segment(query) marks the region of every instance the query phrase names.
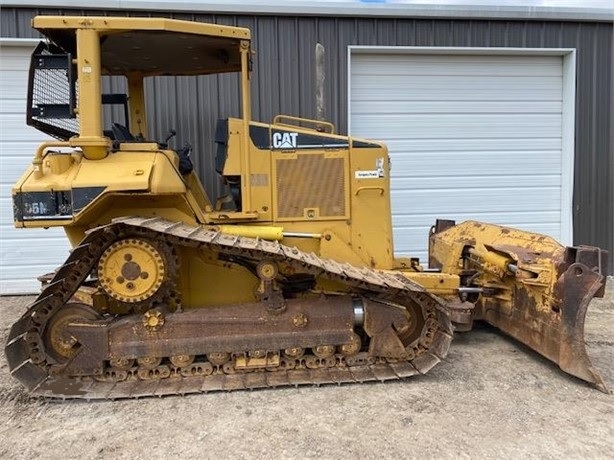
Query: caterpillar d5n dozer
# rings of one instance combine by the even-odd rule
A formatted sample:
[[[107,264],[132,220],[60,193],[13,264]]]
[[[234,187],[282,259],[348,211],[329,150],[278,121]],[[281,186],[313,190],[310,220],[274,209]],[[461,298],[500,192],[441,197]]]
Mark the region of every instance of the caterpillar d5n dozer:
[[[66,261],[45,281],[41,294],[11,329],[5,351],[12,375],[34,395],[63,398],[120,398],[252,388],[397,379],[425,373],[446,356],[455,327],[469,330],[474,320],[485,320],[558,364],[563,370],[605,390],[604,382],[587,357],[583,336],[584,320],[589,300],[604,293],[605,253],[594,247],[564,247],[548,237],[482,223],[437,221],[430,234],[430,269],[424,269],[417,260],[393,257],[388,154],[383,143],[334,134],[334,126],[325,122],[277,116],[271,125],[252,121],[250,115],[250,33],[248,29],[165,19],[100,17],[35,17],[32,25],[48,38],[33,52],[28,95],[28,123],[59,140],[41,144],[30,167],[13,189],[16,227],[63,227],[73,247]],[[195,76],[238,72],[242,97],[241,118],[220,119],[210,146],[218,148],[214,167],[227,184],[228,197],[210,201],[192,167],[188,149],[174,150],[149,135],[144,82],[147,78],[170,75]],[[124,76],[128,94],[102,94],[101,78]],[[107,125],[103,112],[107,103],[120,107]]]

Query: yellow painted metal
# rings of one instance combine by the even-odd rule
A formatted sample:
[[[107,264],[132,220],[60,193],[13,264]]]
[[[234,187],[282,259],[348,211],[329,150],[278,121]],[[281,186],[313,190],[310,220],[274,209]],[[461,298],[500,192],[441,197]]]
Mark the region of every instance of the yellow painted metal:
[[[349,159],[346,150],[331,151],[322,148],[298,152],[272,151],[271,158],[272,204],[275,211],[273,219],[280,222],[303,220],[316,221],[346,220],[350,218],[350,208]]]
[[[156,160],[160,155],[155,153],[117,152],[103,162],[94,161],[83,159],[76,170],[72,183],[72,188],[79,188],[97,186],[105,187],[105,193],[113,191],[144,191],[150,189],[150,181]]]
[[[241,179],[244,186],[241,191],[243,209],[248,212],[252,212],[256,211],[252,208],[251,185],[251,175],[249,143],[247,134],[249,131],[249,123],[251,119],[251,101],[249,81],[250,77],[249,64],[251,50],[248,41],[242,41],[240,46],[241,60],[241,80],[242,102],[242,126],[244,135],[241,147],[242,152],[241,159]]]
[[[513,307],[512,295],[519,286],[523,286],[528,299],[534,304],[536,310],[550,314],[554,297],[554,287],[558,280],[557,267],[564,259],[565,247],[552,238],[547,236],[495,225],[472,221],[466,221],[437,235],[430,249],[430,259],[436,261],[443,271],[450,274],[460,274],[467,269],[478,268],[480,276],[473,281],[478,285],[500,289],[500,308],[509,312]],[[468,266],[461,263],[463,252],[472,254],[467,260]],[[508,267],[511,262],[518,268],[517,273],[512,272]]]
[[[480,259],[481,259],[481,264],[484,269],[493,273],[498,276],[503,277],[503,276],[513,274],[510,268],[510,264],[514,262],[510,257],[493,251],[482,251],[471,248],[468,253]]]
[[[323,238],[319,241],[321,242],[319,250],[317,252],[323,257],[341,261],[345,261],[354,265],[361,266],[365,265],[370,266],[376,266],[369,257],[369,254],[362,251],[363,247],[360,245],[352,246],[352,240],[351,227],[346,222],[341,225],[327,228],[323,232]],[[392,267],[380,266],[378,268],[388,269]]]
[[[338,148],[325,147],[280,154],[270,151],[265,156],[253,143],[249,135],[250,126],[258,126],[270,131],[274,126],[251,122],[249,63],[250,55],[249,30],[163,19],[121,18],[37,17],[34,26],[52,37],[61,30],[73,30],[75,35],[87,37],[78,42],[77,54],[84,53],[83,61],[96,54],[96,47],[90,43],[103,35],[124,34],[128,40],[128,31],[158,31],[230,38],[236,40],[241,65],[242,119],[229,119],[228,155],[223,174],[241,176],[242,210],[215,211],[196,176],[192,173],[184,177],[178,174],[178,156],[170,150],[161,151],[155,143],[121,143],[118,151],[108,156],[97,167],[87,158],[68,167],[62,175],[46,177],[23,185],[22,190],[60,190],[81,187],[106,186],[105,191],[99,199],[82,209],[70,225],[71,241],[87,227],[119,214],[119,210],[125,214],[173,216],[206,224],[254,223],[258,226],[273,227],[279,222],[289,231],[321,234],[323,239],[316,241],[293,239],[293,244],[328,257],[353,263],[386,269],[394,268],[390,211],[390,190],[387,151],[383,144],[368,140],[370,147],[355,149],[351,138],[330,133],[321,133],[306,126],[276,125],[304,135],[323,135],[343,146]],[[283,177],[286,182],[314,182],[316,190],[327,184],[342,184],[334,196],[323,196],[316,204],[303,197],[281,197],[279,188],[280,174],[292,174],[289,170],[280,171],[278,164],[304,161],[315,164],[309,177],[300,176],[301,166],[296,177]],[[147,133],[146,126],[138,121],[145,111],[141,72],[127,73],[132,129]],[[366,179],[356,178],[355,171],[376,169],[376,165],[382,172],[381,177]],[[102,131],[97,117],[88,112],[87,117],[94,121],[83,126],[86,134]],[[279,205],[300,207],[299,212],[280,215]],[[91,86],[90,99],[99,98],[99,88]],[[279,231],[268,232],[264,237],[280,240]],[[117,202],[129,193],[131,201]],[[173,206],[174,209],[162,209],[155,206]],[[160,197],[174,195],[163,202]],[[28,221],[27,226],[42,226]],[[314,128],[320,126],[320,122],[313,121]],[[80,98],[84,89],[80,84]],[[86,78],[82,71],[79,78]]]
[[[204,214],[212,211],[212,205],[210,200],[206,193],[202,184],[194,171],[184,176],[184,177],[189,193],[188,195],[192,197],[195,203],[195,208],[203,211],[203,216],[198,219],[202,222],[206,221]]]
[[[225,234],[247,237],[252,238],[256,238],[268,240],[279,241],[283,239],[283,227],[267,226],[258,226],[236,225],[220,225],[215,228]]]
[[[48,155],[45,159],[44,164],[44,168],[49,170],[51,174],[56,176],[64,173],[71,167],[75,160],[73,156],[69,154],[59,154],[57,155]]]
[[[383,144],[373,141],[364,141],[375,146],[374,147],[357,149],[353,147],[350,150],[350,191],[353,196],[351,200],[351,239],[352,247],[364,254],[362,258],[367,258],[370,266],[380,268],[390,268],[394,266],[394,258],[390,201],[390,166],[387,147]],[[378,169],[377,164],[381,170],[381,174],[379,178],[367,179],[357,178],[354,172],[358,171]],[[371,190],[356,194],[357,190],[362,187],[380,187],[384,190]]]
[[[459,276],[446,273],[434,273],[410,271],[402,270],[404,271],[395,271],[395,273],[400,273],[412,281],[420,285],[429,292],[441,296],[454,296],[457,294],[459,285]]]
[[[219,260],[215,252],[203,250],[188,250],[180,249],[178,253],[179,260],[181,261],[180,276],[178,280],[178,290],[182,293],[181,298],[182,308],[187,309],[205,307],[212,307],[226,304],[256,302],[255,292],[259,285],[259,281],[254,274],[244,267]]]
[[[119,145],[119,152],[141,152],[143,153],[148,152],[165,152],[160,150],[160,146],[154,142],[121,142]],[[171,154],[170,161],[177,165],[178,162]]]
[[[170,32],[192,34],[214,37],[220,37],[250,40],[250,29],[237,27],[191,21],[184,21],[172,19],[149,17],[145,18],[127,17],[59,16],[37,16],[32,21],[32,26],[36,29],[93,29],[108,32],[126,32],[137,30],[163,31]]]
[[[155,310],[151,310],[144,313],[142,320],[142,324],[149,330],[153,332],[157,331],[160,327],[164,325],[165,320],[163,315],[161,311]]]
[[[99,160],[105,158],[108,152],[108,139],[102,137],[102,116],[101,91],[100,44],[100,38],[97,31],[90,29],[76,29],[77,46],[79,50],[77,57],[77,69],[79,85],[79,92],[77,109],[79,118],[79,137],[78,144],[83,150],[84,156],[90,160]]]
[[[128,101],[129,105],[130,121],[130,132],[140,136],[144,139],[148,138],[147,120],[145,106],[145,101],[143,81],[143,75],[139,72],[133,72],[128,75],[128,86],[130,97]]]
[[[23,222],[23,226],[63,225],[72,244],[77,245],[87,229],[126,215],[161,217],[193,224],[218,225],[225,233],[281,241],[325,257],[358,265],[389,269],[394,267],[390,213],[389,165],[385,145],[369,140],[369,147],[353,148],[354,139],[336,134],[319,132],[316,127],[334,131],[334,127],[317,121],[282,116],[275,119],[275,126],[251,121],[250,75],[251,46],[248,29],[153,18],[37,17],[33,22],[34,26],[50,37],[69,37],[73,33],[81,69],[78,79],[87,79],[82,64],[93,59],[99,51],[98,37],[123,38],[130,44],[130,31],[157,31],[161,33],[203,35],[203,45],[215,43],[206,39],[213,37],[224,38],[235,44],[240,63],[234,70],[241,71],[242,117],[228,119],[228,149],[223,174],[241,177],[242,208],[238,210],[215,210],[195,172],[182,176],[178,170],[178,156],[174,151],[161,149],[155,142],[128,142],[119,144],[119,149],[100,160],[88,159],[103,157],[79,154],[44,163],[44,148],[35,159],[40,168],[39,176],[33,177],[34,168],[20,182],[19,191],[61,190],[105,186],[101,195],[82,209],[70,221]],[[179,282],[185,295],[181,302],[187,307],[213,305],[217,303],[253,301],[257,283],[250,271],[218,261],[214,253],[189,253],[182,256]],[[282,129],[306,135],[323,135],[341,145],[282,153],[256,147],[250,137],[250,126],[267,130]],[[83,86],[79,80],[79,103],[97,100],[81,112],[83,129],[79,137],[66,144],[81,148],[90,140],[102,139],[105,153],[111,148],[100,127],[100,87],[93,83]],[[127,73],[131,132],[135,134],[149,135],[142,79],[159,71],[144,72],[136,69]],[[312,182],[316,191],[331,184],[342,184],[335,190],[335,196],[323,194],[315,204],[302,197],[283,197],[279,188],[282,179],[288,182]],[[356,179],[355,171],[376,169],[376,164],[383,171],[380,178]],[[320,239],[284,238],[283,231],[322,235]],[[286,210],[296,205],[302,207],[298,213],[286,212],[285,217],[280,217],[279,206],[285,199]],[[279,169],[279,161],[299,165],[296,171]],[[313,164],[308,176],[301,174],[302,164]],[[116,72],[111,69],[92,68],[92,74]],[[446,279],[439,291],[446,292],[451,281]]]
[[[242,102],[242,118],[229,120],[228,154],[223,174],[241,176],[242,210],[215,211],[200,182],[193,172],[183,177],[178,172],[178,158],[175,152],[161,149],[154,143],[121,143],[118,151],[95,163],[86,157],[67,166],[67,159],[49,166],[56,171],[63,170],[62,174],[43,174],[43,178],[23,183],[22,190],[59,190],[81,187],[106,186],[102,196],[80,211],[67,230],[71,241],[76,241],[86,228],[123,215],[161,216],[206,224],[221,224],[225,232],[268,239],[283,240],[280,222],[287,231],[321,234],[320,240],[292,239],[292,244],[329,258],[384,269],[395,268],[390,213],[389,163],[386,147],[380,143],[368,140],[369,147],[353,148],[353,138],[316,131],[322,124],[316,120],[296,119],[292,117],[276,117],[276,126],[251,122],[250,76],[249,63],[251,53],[249,32],[245,29],[153,18],[121,18],[37,17],[33,23],[35,27],[53,37],[57,30],[72,30],[79,39],[77,53],[82,62],[92,60],[99,50],[94,43],[102,35],[125,34],[132,30],[195,34],[235,39],[240,59]],[[307,135],[324,135],[343,147],[326,147],[290,152],[269,151],[264,156],[249,136],[250,125],[270,131],[276,127]],[[142,71],[127,73],[132,132],[147,134]],[[302,196],[288,197],[280,187],[282,181],[312,183],[315,191],[331,184],[341,184],[332,195],[324,195],[314,203]],[[89,106],[82,134],[101,133],[98,103]],[[355,171],[381,169],[381,177],[365,179],[357,177]],[[80,97],[100,98],[99,88],[92,84],[86,95],[80,81]],[[279,211],[282,205],[289,209],[299,205],[299,212]],[[280,169],[280,165],[288,165],[296,163],[296,176],[291,168]],[[313,165],[308,176],[302,165]],[[295,126],[282,120],[309,125]],[[38,226],[42,224],[29,222],[26,226]],[[79,79],[88,78],[82,70]],[[93,75],[101,70],[92,68]]]
[[[116,218],[135,215],[152,218],[159,217],[179,222],[184,222],[194,225],[198,223],[194,215],[192,208],[185,195],[180,194],[154,195],[147,193],[119,193],[115,192],[104,194],[87,207],[72,222],[54,223],[58,226],[62,224],[72,246],[76,246],[83,238],[87,230],[93,227],[103,225]],[[24,222],[26,227],[53,226],[53,222],[46,221],[43,223],[34,221],[35,226],[30,222]]]
[[[206,213],[206,221],[212,223],[221,223],[226,222],[241,223],[261,221],[265,221],[257,212],[233,211],[212,211]]]
[[[143,301],[152,296],[161,286],[167,275],[164,261],[159,251],[152,245],[146,241],[139,239],[124,239],[112,244],[101,256],[98,266],[98,276],[102,287],[108,295],[119,301],[131,303]]]
[[[250,214],[244,209],[239,213],[222,213],[219,217],[214,213],[208,213],[206,217],[218,223],[222,220],[240,222],[257,217],[258,222],[282,223],[287,231],[305,232],[328,235],[328,239],[322,237],[321,244],[315,251],[323,256],[358,264],[391,269],[394,265],[392,246],[392,227],[390,213],[390,192],[388,155],[384,144],[373,141],[365,141],[374,147],[355,149],[351,146],[354,140],[345,136],[326,134],[332,140],[351,147],[330,148],[326,147],[283,152],[267,150],[267,155],[262,154],[263,150],[256,147],[245,130],[243,120],[230,118],[228,122],[229,129],[228,153],[223,172],[224,176],[240,176],[243,168],[242,155],[244,142],[249,142],[251,188],[242,190],[251,195],[252,207],[259,215]],[[280,199],[291,207],[300,206],[300,212],[279,216],[280,195],[285,192],[278,187],[284,183],[303,183],[309,192],[324,190],[332,184],[344,184],[336,193],[335,198],[342,197],[342,210],[335,215],[323,215],[321,207],[329,205],[333,197],[328,195],[313,206],[309,204],[310,198],[307,193],[300,193],[293,196],[286,194]],[[303,167],[279,169],[278,162],[300,161],[312,157],[313,171],[308,175]],[[377,165],[382,169],[382,177],[367,179],[356,179],[355,170],[375,170]],[[316,130],[299,126],[290,128],[299,134],[320,135]],[[298,247],[314,251],[312,242],[293,240]],[[343,166],[334,173],[328,165],[338,157]],[[251,121],[250,126],[270,131],[274,126]],[[355,194],[356,189],[369,186],[378,188]],[[292,173],[297,177],[279,177]]]

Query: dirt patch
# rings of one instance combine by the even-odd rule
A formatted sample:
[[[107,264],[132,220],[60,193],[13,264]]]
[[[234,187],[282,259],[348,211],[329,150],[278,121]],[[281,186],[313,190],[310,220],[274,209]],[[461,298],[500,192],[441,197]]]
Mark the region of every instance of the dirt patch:
[[[386,457],[523,458],[612,458],[614,454],[614,396],[604,394],[565,374],[549,362],[490,327],[482,326],[469,333],[456,335],[447,359],[426,375],[398,382],[335,386],[293,388],[89,403],[76,401],[60,403],[28,398],[17,382],[10,377],[4,356],[0,356],[0,457],[9,459],[52,458],[119,458],[134,459],[167,458],[378,458]],[[610,280],[606,298],[593,301],[586,319],[586,339],[592,360],[612,390],[614,382],[614,280]],[[32,297],[2,297],[0,301],[0,343],[5,343],[10,325],[22,314]]]

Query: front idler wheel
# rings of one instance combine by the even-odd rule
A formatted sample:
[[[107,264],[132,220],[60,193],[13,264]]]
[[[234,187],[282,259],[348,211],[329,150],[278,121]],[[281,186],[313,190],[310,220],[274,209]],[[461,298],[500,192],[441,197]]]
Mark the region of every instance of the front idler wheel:
[[[88,323],[103,319],[97,312],[87,305],[83,303],[72,302],[65,305],[51,317],[47,324],[43,334],[44,342],[47,354],[61,364],[66,362],[74,356],[80,347],[78,340],[68,331],[68,325],[75,323]]]

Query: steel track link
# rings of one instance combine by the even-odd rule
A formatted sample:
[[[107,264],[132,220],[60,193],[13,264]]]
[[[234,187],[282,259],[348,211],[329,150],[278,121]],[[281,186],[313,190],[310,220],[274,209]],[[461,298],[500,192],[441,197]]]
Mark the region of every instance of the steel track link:
[[[325,259],[275,242],[227,235],[200,227],[156,218],[120,218],[107,225],[90,230],[80,245],[74,248],[68,258],[21,318],[12,326],[5,350],[11,374],[21,382],[32,395],[53,398],[114,399],[288,386],[333,384],[400,379],[427,372],[446,356],[452,337],[452,327],[441,300],[425,291],[423,287],[398,274],[354,266]],[[165,378],[144,380],[136,378],[118,379],[120,381],[102,381],[89,377],[68,378],[49,375],[51,367],[45,356],[42,336],[47,321],[70,299],[92,270],[103,251],[119,238],[134,236],[150,236],[155,234],[174,245],[215,250],[226,255],[261,260],[265,258],[293,266],[303,272],[341,282],[376,300],[404,304],[412,300],[426,310],[430,318],[425,339],[414,349],[414,358],[408,361],[386,362],[380,359],[374,363],[349,365],[342,363],[334,367],[289,369],[187,376],[175,371]]]

